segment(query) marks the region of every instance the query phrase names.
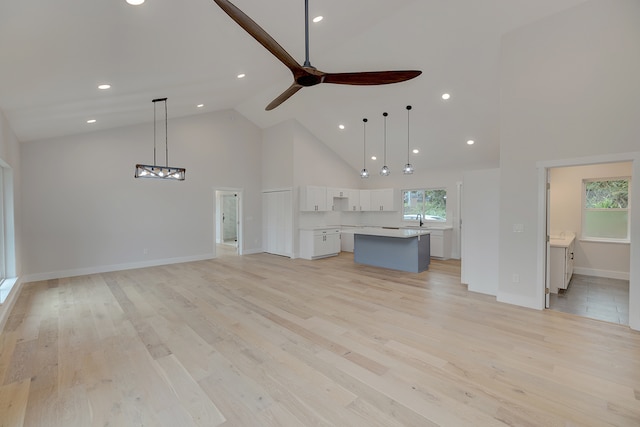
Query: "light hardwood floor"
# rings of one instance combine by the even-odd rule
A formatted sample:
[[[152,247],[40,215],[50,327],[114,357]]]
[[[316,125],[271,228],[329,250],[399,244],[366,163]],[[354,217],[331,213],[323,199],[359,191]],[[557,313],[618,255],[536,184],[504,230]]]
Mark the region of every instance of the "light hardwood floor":
[[[505,426],[640,426],[640,334],[622,326],[553,311],[536,311],[498,303],[492,297],[471,293],[459,281],[459,262],[434,260],[428,272],[413,274],[355,265],[351,254],[317,261],[295,260],[263,254],[101,274],[26,284],[0,337],[0,426],[125,426]]]

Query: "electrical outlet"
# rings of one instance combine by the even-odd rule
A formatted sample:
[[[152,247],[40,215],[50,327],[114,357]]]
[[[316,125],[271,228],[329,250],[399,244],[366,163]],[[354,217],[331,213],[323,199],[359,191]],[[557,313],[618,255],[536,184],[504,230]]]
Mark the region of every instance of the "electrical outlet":
[[[143,248],[143,254],[146,255],[148,254],[148,248]]]
[[[518,274],[514,274],[513,273],[512,278],[513,283],[519,283],[520,281],[519,276]]]

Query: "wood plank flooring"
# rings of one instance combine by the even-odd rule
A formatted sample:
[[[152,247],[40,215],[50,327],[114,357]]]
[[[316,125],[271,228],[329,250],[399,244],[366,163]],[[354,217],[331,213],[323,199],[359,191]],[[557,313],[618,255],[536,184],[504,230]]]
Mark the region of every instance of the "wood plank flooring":
[[[295,260],[263,254],[85,276],[26,284],[0,337],[0,426],[119,426],[505,426],[640,426],[640,334],[622,326],[553,311],[537,311],[496,303],[494,298],[469,292],[459,281],[459,262],[433,260],[430,270],[416,275],[354,264],[352,254],[344,253],[337,257],[315,261]]]

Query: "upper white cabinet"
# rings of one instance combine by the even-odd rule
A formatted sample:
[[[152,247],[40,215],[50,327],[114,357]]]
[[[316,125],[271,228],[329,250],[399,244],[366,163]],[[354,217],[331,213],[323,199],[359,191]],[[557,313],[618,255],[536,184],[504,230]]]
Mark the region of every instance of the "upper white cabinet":
[[[359,191],[360,201],[360,210],[363,211],[370,211],[371,209],[371,190],[361,190]]]
[[[361,206],[360,203],[360,190],[354,189],[348,189],[346,195],[347,193],[347,199],[348,201],[346,210],[351,211],[359,211]]]
[[[384,189],[364,190],[311,186],[300,187],[300,211],[313,211],[317,212],[328,211],[396,211],[398,210],[397,192],[394,188]]]
[[[397,211],[396,200],[396,189],[375,189],[373,190],[361,190],[369,192],[370,200],[369,204],[368,209],[363,209],[361,210],[378,211]],[[362,200],[363,196],[361,191],[361,207],[363,204]]]
[[[308,186],[300,187],[300,211],[325,211],[330,210],[327,206],[327,187]]]

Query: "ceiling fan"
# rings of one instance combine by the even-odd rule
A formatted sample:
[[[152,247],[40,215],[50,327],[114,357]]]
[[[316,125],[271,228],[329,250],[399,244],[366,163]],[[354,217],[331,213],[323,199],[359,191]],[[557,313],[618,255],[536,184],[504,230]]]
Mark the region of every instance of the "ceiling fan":
[[[316,85],[322,83],[327,83],[353,85],[381,85],[402,82],[419,76],[422,72],[417,70],[362,72],[338,73],[325,73],[312,66],[309,61],[309,31],[308,0],[305,0],[305,61],[302,66],[264,30],[254,21],[228,0],[214,0],[214,2],[248,33],[285,65],[289,68],[293,75],[294,81],[291,86],[282,93],[267,106],[265,110],[271,110],[277,107],[302,88]]]

